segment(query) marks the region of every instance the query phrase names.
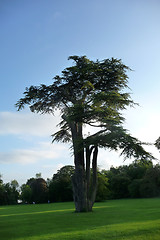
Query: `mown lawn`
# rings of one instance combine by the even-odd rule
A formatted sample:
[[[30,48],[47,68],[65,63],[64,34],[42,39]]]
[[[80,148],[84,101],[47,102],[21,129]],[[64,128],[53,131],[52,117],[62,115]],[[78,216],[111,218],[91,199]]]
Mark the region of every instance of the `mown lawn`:
[[[112,200],[101,203],[96,203],[94,207],[94,211],[90,213],[74,213],[74,207],[73,203],[61,203],[28,205],[6,206],[0,206],[0,239],[5,240],[56,240],[54,239],[61,240],[69,239],[78,240],[110,240],[114,239],[121,240],[160,240],[160,201],[159,197],[154,199],[138,199]]]

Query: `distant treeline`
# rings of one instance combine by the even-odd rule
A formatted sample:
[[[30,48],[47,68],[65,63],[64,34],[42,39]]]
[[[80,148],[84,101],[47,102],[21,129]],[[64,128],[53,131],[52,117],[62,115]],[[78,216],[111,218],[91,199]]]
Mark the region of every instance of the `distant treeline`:
[[[139,161],[135,161],[131,164],[118,167],[111,167],[110,170],[106,170],[98,171],[98,184],[96,201],[103,201],[109,199],[132,198],[139,198],[156,197],[160,196],[160,164],[155,165],[150,161]],[[73,201],[72,184],[72,176],[74,173],[74,166],[64,166],[54,174],[52,179],[47,179],[47,181],[42,178],[40,174],[36,174],[36,177],[28,179],[26,183],[21,186],[19,186],[17,181],[15,180],[5,184],[0,177],[0,205],[17,204],[19,199],[24,203],[40,203],[69,201]]]

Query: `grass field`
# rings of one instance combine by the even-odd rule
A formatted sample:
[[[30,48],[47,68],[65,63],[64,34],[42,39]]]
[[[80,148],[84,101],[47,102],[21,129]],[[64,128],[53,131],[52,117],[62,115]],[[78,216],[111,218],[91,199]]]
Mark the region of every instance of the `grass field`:
[[[28,205],[6,206],[0,206],[0,240],[51,240],[63,240],[67,239],[76,240],[110,240],[114,239],[121,240],[160,240],[160,199],[156,198],[157,199],[144,199],[112,200],[101,203],[96,203],[93,212],[87,213],[74,213],[74,207],[73,203],[61,203]]]

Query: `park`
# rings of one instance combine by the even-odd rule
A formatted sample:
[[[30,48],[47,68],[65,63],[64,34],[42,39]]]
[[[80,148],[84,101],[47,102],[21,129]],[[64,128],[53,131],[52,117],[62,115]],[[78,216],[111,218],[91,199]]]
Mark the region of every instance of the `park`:
[[[103,0],[67,1],[47,0],[11,1],[2,1],[0,8],[1,26],[1,54],[0,63],[1,67],[0,108],[0,240],[7,240],[160,240],[160,230],[160,117],[159,108],[160,70],[159,66],[160,46],[160,33],[159,29],[160,17],[160,5],[158,0],[136,1],[119,0],[111,1]]]
[[[98,152],[99,148],[106,148],[112,150],[119,150],[121,155],[125,158],[132,158],[149,166],[155,159],[153,155],[146,151],[143,146],[149,144],[143,142],[129,134],[127,130],[123,127],[124,118],[121,112],[129,106],[130,107],[137,105],[131,98],[129,93],[125,92],[128,87],[128,77],[127,72],[131,70],[128,66],[124,65],[120,59],[111,58],[100,61],[91,61],[85,56],[71,56],[67,59],[74,61],[74,65],[62,71],[62,76],[55,75],[52,85],[47,85],[33,86],[27,87],[24,93],[24,97],[20,98],[15,105],[19,111],[23,109],[28,104],[31,112],[45,114],[54,114],[55,109],[59,109],[61,113],[61,120],[59,124],[60,129],[56,133],[52,134],[53,141],[66,143],[70,143],[74,158],[74,172],[71,177],[73,190],[74,210],[73,203],[50,204],[46,205],[37,204],[12,207],[5,207],[1,209],[3,213],[1,216],[3,228],[1,234],[4,240],[7,239],[7,233],[14,239],[91,239],[150,239],[158,239],[160,219],[159,199],[140,199],[112,200],[95,204],[98,182],[98,170],[97,166]],[[93,133],[89,133],[86,137],[83,133],[83,129],[85,125],[98,129]],[[118,192],[122,188],[120,180],[116,184]],[[159,139],[154,143],[159,149]],[[10,226],[5,227],[5,219]],[[157,193],[159,197],[159,183],[157,183],[158,188]],[[148,189],[149,182],[146,185]]]

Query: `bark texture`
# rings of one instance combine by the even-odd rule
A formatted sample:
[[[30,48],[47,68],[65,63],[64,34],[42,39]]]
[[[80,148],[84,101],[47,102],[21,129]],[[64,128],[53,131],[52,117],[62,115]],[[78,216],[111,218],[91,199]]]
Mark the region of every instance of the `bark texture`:
[[[72,179],[74,200],[76,212],[85,212],[92,211],[92,208],[95,201],[97,186],[97,163],[98,147],[96,146],[86,147],[86,151],[84,151],[84,146],[82,146],[83,141],[80,135],[81,134],[77,134],[79,135],[75,141],[74,150],[75,169],[75,173]],[[71,135],[73,136],[74,135],[75,137],[75,133]],[[92,163],[92,170],[91,167],[91,161]]]

